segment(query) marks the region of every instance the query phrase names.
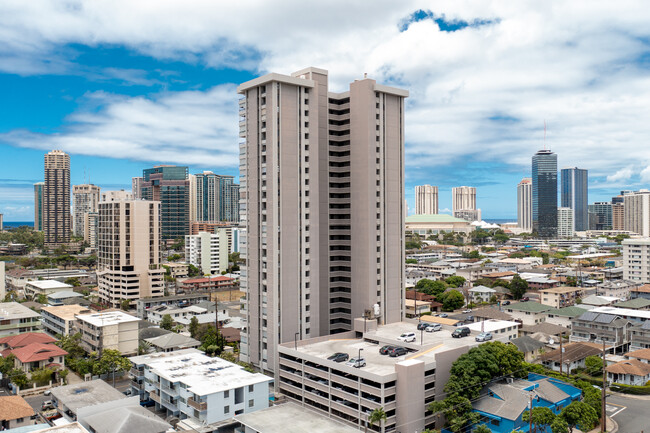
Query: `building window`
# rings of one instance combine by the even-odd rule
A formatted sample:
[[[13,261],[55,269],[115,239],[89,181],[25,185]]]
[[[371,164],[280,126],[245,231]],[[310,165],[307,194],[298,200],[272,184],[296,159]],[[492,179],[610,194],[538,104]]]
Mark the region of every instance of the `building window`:
[[[254,392],[254,385],[249,385],[249,392]]]
[[[229,412],[229,405],[225,405],[227,406],[224,406],[224,414],[228,414]]]
[[[253,407],[254,405],[254,401],[252,398],[250,401],[249,399],[248,405],[249,407]]]
[[[224,398],[229,398],[229,390],[225,390],[227,391],[224,391]]]

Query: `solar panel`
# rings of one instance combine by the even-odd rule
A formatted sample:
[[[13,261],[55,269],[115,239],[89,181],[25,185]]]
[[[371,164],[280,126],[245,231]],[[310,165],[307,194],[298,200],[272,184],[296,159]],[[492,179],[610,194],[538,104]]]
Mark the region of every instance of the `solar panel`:
[[[649,321],[645,321],[641,327],[642,329],[646,330],[650,330],[650,319]]]
[[[578,318],[578,320],[591,321],[595,320],[598,315],[598,313],[588,311],[584,313]]]
[[[597,323],[609,324],[610,323],[616,319],[616,316],[608,314],[599,314],[597,318],[594,321]]]

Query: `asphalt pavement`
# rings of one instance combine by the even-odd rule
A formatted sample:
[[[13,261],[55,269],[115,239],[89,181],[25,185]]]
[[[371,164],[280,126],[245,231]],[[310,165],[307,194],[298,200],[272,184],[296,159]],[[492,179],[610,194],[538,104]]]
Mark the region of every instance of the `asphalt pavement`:
[[[650,400],[637,398],[626,397],[619,394],[612,394],[607,397],[606,404],[606,410],[608,415],[617,422],[619,428],[618,433],[650,433]]]

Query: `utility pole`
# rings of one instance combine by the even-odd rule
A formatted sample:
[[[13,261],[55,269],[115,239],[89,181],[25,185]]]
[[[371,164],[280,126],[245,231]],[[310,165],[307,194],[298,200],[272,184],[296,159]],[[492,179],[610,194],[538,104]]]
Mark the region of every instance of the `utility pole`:
[[[602,394],[601,398],[602,402],[601,417],[601,433],[605,433],[606,429],[606,383],[607,385],[606,379],[607,375],[606,370],[606,352],[604,336],[603,337],[603,354],[602,352],[603,360],[603,375]]]
[[[532,414],[533,407],[532,402],[533,396],[532,391],[529,395],[530,402],[529,411],[529,432],[532,432],[532,424],[533,412]]]
[[[564,374],[563,373],[563,352],[564,354],[563,347],[563,333],[561,333],[560,336],[560,375]]]

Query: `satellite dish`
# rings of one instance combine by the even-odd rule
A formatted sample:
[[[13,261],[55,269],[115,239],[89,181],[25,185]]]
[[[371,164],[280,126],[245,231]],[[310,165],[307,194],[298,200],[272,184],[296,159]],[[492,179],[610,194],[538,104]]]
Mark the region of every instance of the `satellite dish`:
[[[553,339],[554,338],[550,338],[548,344],[554,345],[553,344],[555,343]]]

